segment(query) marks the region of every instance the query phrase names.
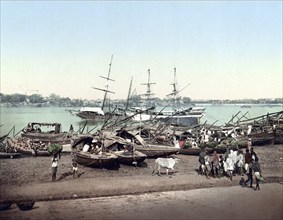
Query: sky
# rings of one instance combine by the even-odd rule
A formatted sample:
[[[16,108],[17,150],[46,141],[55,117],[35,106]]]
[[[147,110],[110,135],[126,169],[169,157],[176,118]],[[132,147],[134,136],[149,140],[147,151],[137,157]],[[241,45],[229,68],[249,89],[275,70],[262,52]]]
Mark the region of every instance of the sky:
[[[110,99],[127,99],[131,78],[133,77],[132,89],[138,94],[145,94],[147,87],[141,84],[148,82],[148,69],[150,69],[150,82],[155,83],[150,88],[155,97],[164,98],[173,90],[174,68],[176,68],[177,84],[181,97],[189,97],[194,100],[215,99],[278,98],[282,97],[282,1],[5,1],[1,0],[1,93],[8,94],[18,93],[30,95],[35,93],[44,96],[48,96],[53,93],[65,97],[84,99],[103,99],[103,92],[91,87],[106,89],[106,85],[115,93],[110,95]],[[112,54],[113,56],[110,77],[116,81],[107,81],[99,76],[107,76]]]

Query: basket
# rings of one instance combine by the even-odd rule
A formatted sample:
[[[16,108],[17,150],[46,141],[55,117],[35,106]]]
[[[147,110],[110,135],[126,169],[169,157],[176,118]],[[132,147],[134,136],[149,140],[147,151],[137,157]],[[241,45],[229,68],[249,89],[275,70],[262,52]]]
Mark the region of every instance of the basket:
[[[48,148],[48,152],[52,154],[56,154],[61,153],[62,149],[63,149],[62,145],[55,143],[51,144]]]
[[[31,200],[24,200],[26,201],[21,201],[17,202],[17,205],[19,209],[23,211],[30,210],[32,209],[35,203],[35,201]]]
[[[12,201],[6,200],[1,200],[0,203],[0,211],[8,210],[11,206],[12,205]]]

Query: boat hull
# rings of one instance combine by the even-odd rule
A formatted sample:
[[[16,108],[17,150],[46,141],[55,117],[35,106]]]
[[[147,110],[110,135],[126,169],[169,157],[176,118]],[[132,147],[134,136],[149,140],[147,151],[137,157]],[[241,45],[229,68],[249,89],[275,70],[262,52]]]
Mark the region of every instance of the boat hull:
[[[188,155],[199,155],[202,150],[201,148],[184,148],[180,149],[179,153],[181,154]],[[223,147],[222,145],[222,147],[206,148],[206,151],[210,154],[212,154],[215,149],[218,154],[223,154],[227,151],[227,147]],[[237,147],[233,147],[232,146],[228,147],[228,148],[235,151],[235,150],[239,150],[238,149]]]
[[[111,114],[105,113],[104,115],[100,114],[95,113],[97,112],[84,111],[80,111],[75,114],[75,115],[80,118],[84,120],[90,121],[103,122],[107,120],[112,120],[110,121],[117,120],[121,120],[126,118],[127,117],[122,115],[116,114]]]
[[[17,144],[15,143],[13,143],[13,139],[9,138],[8,137],[7,142],[8,147],[12,148],[13,149],[18,153],[26,155],[32,156],[32,151],[28,149],[24,149]],[[36,152],[36,156],[49,156],[52,154],[50,153],[46,150],[47,151],[41,150],[37,150]]]
[[[118,158],[116,155],[107,153],[100,155],[91,154],[88,152],[77,152],[76,155],[76,160],[78,164],[91,167],[98,168],[116,169],[119,168]]]
[[[138,151],[134,151],[133,153],[128,152],[124,152],[118,151],[120,152],[112,152],[118,157],[118,161],[120,164],[131,165],[137,165],[142,162],[147,158],[147,155],[143,153]]]
[[[146,155],[147,155],[148,158],[167,157],[173,154],[177,154],[178,153],[180,149],[178,148],[162,146],[149,145],[148,147],[135,147],[136,149],[137,150],[141,152]]]
[[[47,143],[48,142],[53,143],[66,144],[70,143],[71,139],[71,136],[66,133],[53,134],[51,133],[36,133],[31,132],[27,133],[23,133],[22,132],[21,137],[28,138],[33,140],[40,141]]]
[[[12,153],[0,152],[0,158],[11,158],[9,159],[13,158],[17,158],[21,156],[21,153],[17,152],[18,153]]]

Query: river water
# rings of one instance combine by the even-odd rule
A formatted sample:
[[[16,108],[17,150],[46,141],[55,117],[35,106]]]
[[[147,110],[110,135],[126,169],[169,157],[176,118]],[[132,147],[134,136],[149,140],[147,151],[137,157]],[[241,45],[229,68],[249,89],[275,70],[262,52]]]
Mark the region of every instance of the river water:
[[[15,126],[14,134],[16,134],[24,127],[30,122],[57,123],[62,123],[62,131],[68,131],[71,124],[73,125],[75,131],[76,131],[83,127],[84,123],[81,119],[71,114],[68,110],[75,110],[80,108],[52,107],[1,107],[0,124],[0,134],[1,136],[6,134]],[[242,108],[241,105],[230,105],[196,105],[206,108],[205,112],[205,116],[201,119],[201,123],[205,122],[210,124],[215,123],[215,125],[223,125],[226,123],[235,115],[240,111],[240,112],[234,120],[234,122],[236,121],[244,115],[248,118],[252,118],[269,113],[275,113],[273,112],[283,111],[283,105],[276,105],[272,106],[262,105],[250,105],[250,108]],[[96,129],[95,127],[99,128],[101,124],[88,123],[85,128],[85,132]]]

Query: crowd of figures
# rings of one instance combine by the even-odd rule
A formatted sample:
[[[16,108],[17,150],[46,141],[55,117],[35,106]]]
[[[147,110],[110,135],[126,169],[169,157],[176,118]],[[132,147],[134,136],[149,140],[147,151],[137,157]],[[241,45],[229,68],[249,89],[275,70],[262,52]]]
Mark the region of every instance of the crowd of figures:
[[[259,183],[264,180],[261,174],[261,170],[258,156],[254,149],[250,144],[244,151],[240,149],[236,151],[228,148],[227,149],[226,153],[222,155],[218,155],[216,149],[213,153],[213,155],[209,155],[206,149],[204,148],[199,155],[199,163],[200,163],[198,171],[200,175],[205,175],[206,177],[211,176],[221,178],[219,177],[226,176],[232,181],[233,176],[240,175],[242,176],[247,175],[247,179],[242,178],[241,184],[246,186],[249,182],[249,187],[253,187],[253,178],[256,182],[255,190],[260,190]]]

